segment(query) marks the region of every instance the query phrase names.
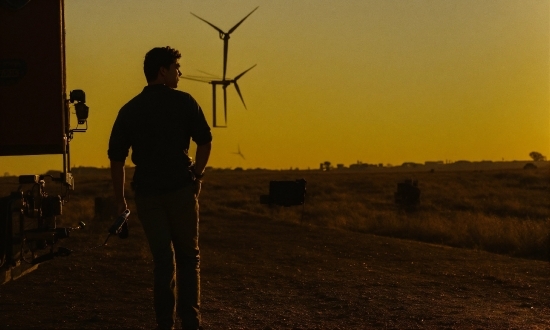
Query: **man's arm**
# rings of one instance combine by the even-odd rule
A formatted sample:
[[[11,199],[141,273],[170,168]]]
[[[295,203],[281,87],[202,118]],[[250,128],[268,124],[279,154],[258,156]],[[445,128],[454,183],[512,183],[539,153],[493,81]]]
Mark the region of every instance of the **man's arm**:
[[[211,142],[204,144],[197,147],[195,158],[194,171],[198,176],[202,175],[206,166],[207,165],[211,150]]]
[[[124,194],[125,173],[125,169],[124,167],[125,163],[120,161],[111,161],[111,175],[114,189],[116,205],[117,205],[117,211],[119,215],[127,209],[127,205]]]

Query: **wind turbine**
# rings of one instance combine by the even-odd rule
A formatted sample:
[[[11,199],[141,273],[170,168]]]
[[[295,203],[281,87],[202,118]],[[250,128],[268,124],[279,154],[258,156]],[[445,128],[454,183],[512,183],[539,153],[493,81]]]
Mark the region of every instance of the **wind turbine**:
[[[212,80],[208,80],[212,78],[205,77],[187,76],[182,76],[182,78],[199,82],[208,83],[212,85],[213,109],[213,127],[227,127],[227,92],[226,90],[229,85],[233,84],[246,110],[247,108],[245,102],[237,82],[241,77],[257,65],[255,64],[232,79]],[[216,86],[221,85],[223,89],[224,107],[224,118],[225,126],[217,125],[216,104]]]
[[[219,32],[219,38],[224,41],[223,60],[223,73],[222,80],[225,81],[227,64],[228,42],[230,38],[230,34],[235,31],[242,22],[255,11],[260,7],[258,6],[247,15],[240,21],[230,29],[226,32],[225,32],[216,26],[202,18],[192,13],[191,14],[209,25],[215,29]]]
[[[242,160],[246,160],[240,149],[240,145],[238,145],[238,152],[232,152],[232,154],[235,154],[240,156],[244,159]]]

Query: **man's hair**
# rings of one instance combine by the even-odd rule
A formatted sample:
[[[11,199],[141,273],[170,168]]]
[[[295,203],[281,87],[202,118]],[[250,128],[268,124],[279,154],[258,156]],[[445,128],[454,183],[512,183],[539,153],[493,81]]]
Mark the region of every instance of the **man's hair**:
[[[179,51],[168,46],[164,47],[157,47],[152,49],[145,55],[144,66],[144,72],[147,82],[155,80],[161,67],[169,69],[171,64],[177,62],[175,61],[182,57]]]

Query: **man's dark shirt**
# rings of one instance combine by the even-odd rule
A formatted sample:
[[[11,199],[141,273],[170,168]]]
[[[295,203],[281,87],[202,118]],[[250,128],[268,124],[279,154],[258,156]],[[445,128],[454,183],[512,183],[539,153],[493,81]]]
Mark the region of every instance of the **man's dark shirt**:
[[[155,195],[170,191],[174,191],[191,182],[189,168],[191,161],[188,155],[189,144],[191,139],[199,146],[211,142],[212,135],[201,108],[193,98],[187,93],[172,89],[162,84],[146,86],[143,91],[122,107],[115,121],[110,137],[108,155],[110,160],[124,162],[131,146],[132,150],[131,160],[136,166],[133,181],[136,188],[136,194],[145,195]]]

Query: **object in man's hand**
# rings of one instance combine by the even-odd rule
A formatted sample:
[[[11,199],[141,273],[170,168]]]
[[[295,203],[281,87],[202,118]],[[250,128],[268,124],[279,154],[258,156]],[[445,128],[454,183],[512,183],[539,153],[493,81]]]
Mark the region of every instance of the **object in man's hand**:
[[[116,220],[113,224],[109,229],[108,232],[113,235],[119,235],[123,229],[124,224],[126,224],[130,212],[130,210],[126,209],[122,214],[118,216]],[[128,233],[128,229],[127,224],[126,227],[126,236]],[[120,237],[122,238],[126,238],[127,236],[125,237]]]

